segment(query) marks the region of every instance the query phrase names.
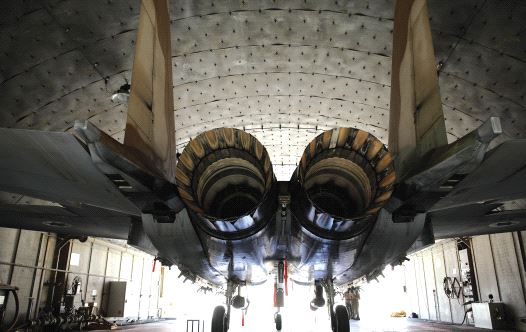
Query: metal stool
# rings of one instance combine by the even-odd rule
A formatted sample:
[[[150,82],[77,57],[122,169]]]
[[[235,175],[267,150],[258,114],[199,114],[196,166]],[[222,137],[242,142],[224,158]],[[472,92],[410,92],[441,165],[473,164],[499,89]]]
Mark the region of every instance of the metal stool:
[[[194,332],[194,328],[196,322],[197,324],[197,329],[195,332],[204,332],[205,330],[205,321],[203,320],[201,326],[201,321],[199,320],[191,319],[187,319],[186,332]],[[191,327],[191,331],[189,328],[189,325]],[[202,327],[202,331],[201,330]],[[190,322],[190,325],[189,324]]]

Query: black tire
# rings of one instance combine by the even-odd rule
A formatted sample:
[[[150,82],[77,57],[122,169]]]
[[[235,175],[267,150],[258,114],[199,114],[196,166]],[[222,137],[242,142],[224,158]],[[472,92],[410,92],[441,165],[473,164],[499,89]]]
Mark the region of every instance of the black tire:
[[[350,332],[349,316],[346,307],[342,305],[338,305],[335,309],[335,332]]]
[[[221,306],[217,306],[214,310],[212,319],[211,324],[211,332],[226,332],[228,328],[226,324],[226,318],[225,311],[226,313],[225,307]]]
[[[279,314],[276,314],[275,319],[275,323],[276,329],[277,331],[281,331],[282,327],[282,318],[281,314],[277,313]]]

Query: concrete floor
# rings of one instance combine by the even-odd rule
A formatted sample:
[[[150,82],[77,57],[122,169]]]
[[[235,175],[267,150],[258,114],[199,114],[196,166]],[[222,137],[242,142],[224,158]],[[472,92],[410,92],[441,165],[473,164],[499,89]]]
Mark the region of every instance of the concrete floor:
[[[462,325],[457,325],[442,323],[421,320],[417,319],[401,318],[389,318],[380,320],[370,321],[365,320],[359,321],[351,321],[351,331],[369,332],[384,331],[489,331],[486,329],[481,329],[470,326]]]
[[[389,318],[380,320],[373,320],[351,321],[351,331],[369,332],[414,331],[489,331],[485,329],[479,329],[469,326],[463,326],[432,322],[415,319],[399,318]],[[175,320],[156,323],[152,323],[139,325],[118,327],[115,331],[136,331],[165,332],[190,332],[193,330],[180,329],[181,322]],[[302,331],[296,331],[289,329],[284,325],[282,332],[304,332]],[[210,327],[206,325],[205,332],[210,331]],[[203,332],[194,328],[194,332]],[[327,331],[315,331],[318,332],[330,332],[329,328]],[[243,329],[235,329],[235,330],[243,331]]]

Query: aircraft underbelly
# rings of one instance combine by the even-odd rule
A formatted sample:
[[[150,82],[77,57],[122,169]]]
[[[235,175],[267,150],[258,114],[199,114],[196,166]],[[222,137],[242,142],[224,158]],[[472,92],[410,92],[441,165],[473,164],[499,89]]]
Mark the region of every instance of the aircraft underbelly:
[[[388,264],[396,264],[403,261],[407,252],[423,232],[426,221],[425,214],[420,214],[416,216],[412,222],[404,223],[394,223],[390,212],[383,208],[379,214],[373,229],[365,241],[352,266],[346,271],[339,275],[335,275],[335,284],[343,284],[363,276],[375,278],[375,276],[381,273],[384,267]]]
[[[145,220],[145,230],[159,251],[159,256],[179,266],[185,276],[191,278],[198,276],[219,285],[225,283],[227,279],[233,279],[255,285],[265,282],[270,274],[266,262],[287,258],[289,265],[289,275],[295,282],[306,283],[317,279],[334,278],[336,284],[343,284],[365,275],[370,276],[379,268],[403,258],[410,247],[422,233],[425,223],[425,215],[418,215],[412,223],[394,223],[388,210],[382,209],[376,221],[369,230],[347,239],[340,240],[328,239],[317,236],[306,229],[297,221],[292,218],[290,242],[285,252],[279,251],[274,240],[279,220],[272,220],[259,232],[243,239],[225,240],[214,237],[192,224],[200,220],[192,221],[185,209],[179,213],[174,223],[161,223]]]
[[[146,219],[145,230],[152,242],[159,251],[159,257],[178,265],[186,278],[193,279],[196,275],[219,285],[225,283],[227,279],[232,278],[251,284],[259,284],[265,282],[268,276],[268,272],[265,265],[265,259],[274,252],[270,238],[273,231],[273,222],[269,224],[259,232],[246,238],[237,240],[224,240],[211,236],[198,227],[191,224],[200,220],[192,221],[185,209],[177,215],[175,222],[171,223],[161,223]]]
[[[143,226],[148,236],[159,252],[158,256],[172,264],[176,264],[184,275],[188,278],[193,278],[197,275],[217,285],[225,284],[226,280],[225,277],[211,265],[205,251],[204,251],[199,238],[185,209],[184,210],[177,215],[175,222],[171,223],[159,223],[151,218],[143,218]]]
[[[291,277],[296,281],[300,283],[307,283],[312,280],[330,277],[341,274],[353,264],[356,254],[365,237],[366,232],[344,240],[325,239],[315,235],[304,228],[297,221],[293,223],[293,236],[291,237],[290,254],[290,263]]]
[[[270,232],[271,225],[268,225],[258,233],[243,239],[235,240],[224,240],[212,237],[205,234],[200,234],[203,240],[203,247],[211,266],[224,276],[252,284],[260,284],[266,281],[268,276],[268,272],[264,260],[272,254],[270,236]]]

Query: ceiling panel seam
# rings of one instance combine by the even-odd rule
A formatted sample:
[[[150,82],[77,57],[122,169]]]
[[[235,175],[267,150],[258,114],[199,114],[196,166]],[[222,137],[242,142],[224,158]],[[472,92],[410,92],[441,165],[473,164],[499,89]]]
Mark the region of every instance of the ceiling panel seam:
[[[442,63],[439,69],[439,72],[443,71],[447,65],[448,62],[453,53],[463,37],[465,36],[476,17],[479,14],[486,4],[488,0],[484,0],[484,1],[480,7],[473,14],[469,19],[467,22],[468,22],[461,35],[457,36],[458,38],[445,59]]]
[[[228,14],[230,16],[234,13],[261,13],[264,11],[272,12],[285,11],[289,13],[293,11],[308,12],[318,12],[318,14],[325,13],[344,15],[349,17],[356,16],[371,18],[376,19],[382,21],[393,21],[393,19],[385,17],[371,15],[358,12],[339,11],[327,9],[317,9],[295,8],[261,8],[259,9],[236,10],[226,11],[221,11],[205,13],[173,19],[172,18],[171,23],[182,21],[189,19],[201,18],[205,16],[222,15]]]
[[[210,76],[203,79],[188,81],[178,84],[174,84],[172,88],[180,87],[191,84],[199,83],[211,80],[224,78],[235,77],[244,77],[254,75],[281,74],[288,74],[315,75],[328,77],[337,79],[340,78],[361,82],[371,83],[372,84],[379,85],[382,87],[391,87],[387,84],[361,78],[343,75],[338,75],[323,73],[315,72],[293,71],[265,71],[263,72],[248,72],[237,74],[231,74],[214,76]]]
[[[360,102],[352,99],[335,98],[313,95],[291,94],[255,94],[253,95],[249,95],[237,97],[225,98],[220,99],[216,99],[203,103],[193,104],[173,109],[176,111],[187,109],[193,107],[205,105],[220,101],[224,101],[240,99],[245,99],[257,97],[290,97],[315,98],[325,100],[347,101],[355,104],[373,107],[373,108],[388,111],[390,110],[386,107]]]
[[[180,58],[184,58],[190,55],[198,54],[202,53],[213,52],[221,50],[242,49],[253,47],[261,47],[263,48],[269,46],[280,46],[292,48],[297,48],[308,47],[316,49],[329,49],[343,51],[352,51],[361,53],[369,55],[375,55],[391,59],[391,56],[384,53],[367,51],[359,49],[347,47],[343,47],[324,45],[320,46],[311,44],[291,43],[270,43],[268,44],[247,44],[231,46],[219,47],[188,52],[172,55],[172,59]]]
[[[460,36],[444,32],[440,30],[434,29],[432,29],[433,32],[438,34],[442,36],[446,36],[453,37],[459,40],[456,42],[460,43],[462,41],[482,47],[499,54],[499,55],[508,57],[514,60],[518,61],[522,63],[526,63],[526,60],[500,50],[496,48],[490,46],[486,44],[481,43],[475,40],[464,37],[465,35]],[[387,57],[391,58],[390,56]]]
[[[495,95],[499,98],[500,98],[504,99],[513,104],[520,107],[521,108],[526,109],[526,105],[524,105],[517,101],[511,98],[504,95],[498,93],[497,91],[485,86],[479,84],[479,83],[471,81],[452,73],[445,71],[444,72],[444,73],[457,79],[463,81],[472,85],[482,90],[484,90],[490,93]]]
[[[103,79],[104,79],[104,75],[100,72],[95,64],[91,62],[84,52],[82,47],[77,46],[77,48],[76,48],[78,51],[91,66],[94,71],[99,74],[99,76]],[[65,31],[69,31],[69,29],[63,26],[48,7],[46,5],[44,8],[56,24],[60,27]],[[74,45],[78,45],[78,42],[74,40],[68,35],[67,39]]]
[[[27,114],[25,114],[20,117],[16,119],[15,123],[19,123],[32,114],[35,113],[49,105],[55,103],[59,101],[63,98],[74,93],[99,82],[104,81],[106,84],[109,79],[109,78],[121,75],[122,73],[127,72],[129,72],[125,70],[113,75],[108,78],[108,77],[96,80],[70,91],[67,93],[60,96],[59,97],[47,102],[44,104],[33,110],[29,110]]]

